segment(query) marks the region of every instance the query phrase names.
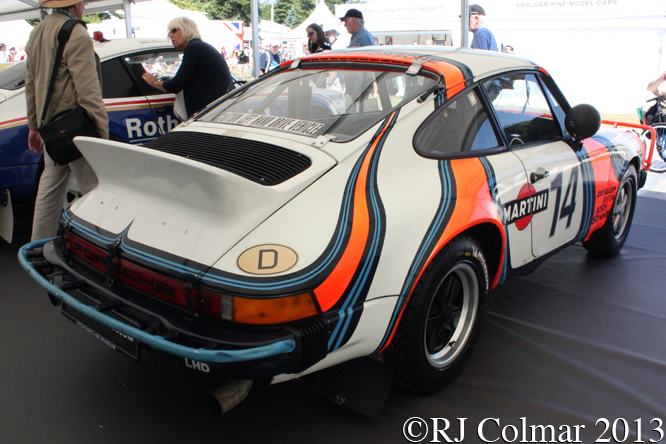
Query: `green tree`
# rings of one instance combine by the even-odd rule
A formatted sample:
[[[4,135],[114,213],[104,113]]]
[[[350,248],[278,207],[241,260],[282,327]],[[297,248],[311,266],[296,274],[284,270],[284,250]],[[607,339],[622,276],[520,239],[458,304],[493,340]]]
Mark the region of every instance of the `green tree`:
[[[293,5],[291,0],[277,0],[274,5],[274,20],[276,23],[285,24],[285,20],[286,20],[290,10]]]
[[[292,28],[296,25],[296,17],[295,6],[292,4],[290,8],[287,16],[283,24],[289,27]]]

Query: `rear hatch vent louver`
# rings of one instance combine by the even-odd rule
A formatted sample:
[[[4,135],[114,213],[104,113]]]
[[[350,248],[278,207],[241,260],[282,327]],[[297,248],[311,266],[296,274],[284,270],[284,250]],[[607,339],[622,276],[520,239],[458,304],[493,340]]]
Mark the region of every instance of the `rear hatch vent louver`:
[[[311,166],[311,159],[297,152],[275,145],[246,139],[188,131],[174,131],[145,144],[144,147],[190,159],[227,171],[262,185],[270,186],[279,184],[301,173]]]

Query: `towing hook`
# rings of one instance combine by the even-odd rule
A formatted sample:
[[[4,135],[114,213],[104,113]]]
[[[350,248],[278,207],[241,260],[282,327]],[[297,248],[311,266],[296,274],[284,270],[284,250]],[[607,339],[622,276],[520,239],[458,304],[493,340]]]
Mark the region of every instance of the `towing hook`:
[[[208,394],[206,398],[208,406],[215,414],[220,415],[232,409],[241,403],[246,398],[252,386],[253,382],[252,380],[245,380],[229,379],[222,385]]]

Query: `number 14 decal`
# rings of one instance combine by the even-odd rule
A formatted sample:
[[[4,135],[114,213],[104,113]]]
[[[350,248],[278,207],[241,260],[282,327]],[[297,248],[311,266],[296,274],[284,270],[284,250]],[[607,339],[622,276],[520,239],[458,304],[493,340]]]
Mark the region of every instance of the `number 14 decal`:
[[[573,167],[572,172],[561,207],[560,206],[563,182],[563,175],[561,171],[559,172],[551,183],[550,189],[551,191],[556,190],[555,208],[549,237],[553,237],[555,233],[558,222],[559,221],[567,217],[566,230],[570,227],[576,204],[576,196],[578,177],[578,169]]]

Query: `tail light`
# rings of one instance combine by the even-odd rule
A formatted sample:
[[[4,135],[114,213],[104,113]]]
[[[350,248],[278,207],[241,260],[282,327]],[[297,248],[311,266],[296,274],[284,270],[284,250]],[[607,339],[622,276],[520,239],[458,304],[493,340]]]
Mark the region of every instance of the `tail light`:
[[[250,298],[225,294],[200,286],[199,290],[204,313],[227,320],[240,323],[261,325],[278,324],[289,322],[313,316],[319,314],[319,310],[311,293],[307,292],[288,296],[265,298]],[[211,309],[211,313],[206,313],[207,306]]]
[[[114,279],[136,289],[171,303],[194,310],[211,317],[240,323],[261,325],[278,324],[294,321],[316,315],[320,313],[314,297],[310,292],[271,298],[250,298],[225,294],[218,291],[195,285],[189,286],[187,282],[161,274],[143,266],[119,257],[110,257],[105,249],[98,247],[66,230],[63,234],[65,248],[76,258],[106,274],[112,273]]]

